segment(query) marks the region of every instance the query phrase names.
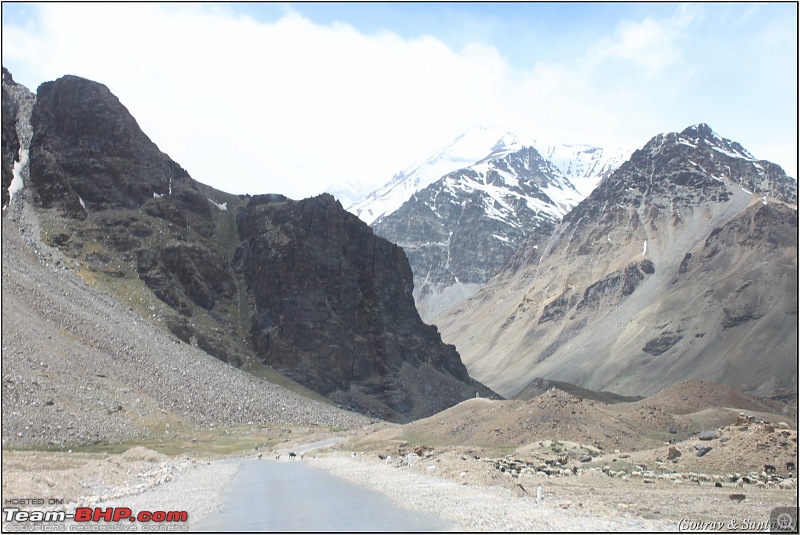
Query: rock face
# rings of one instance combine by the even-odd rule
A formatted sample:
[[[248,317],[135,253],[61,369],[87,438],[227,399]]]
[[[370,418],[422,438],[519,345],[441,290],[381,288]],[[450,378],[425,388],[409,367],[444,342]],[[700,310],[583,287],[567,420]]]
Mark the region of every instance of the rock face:
[[[277,195],[250,197],[229,195],[196,182],[141,131],[133,117],[104,85],[70,75],[40,86],[31,119],[30,181],[25,190],[40,209],[44,239],[72,258],[83,273],[135,308],[155,294],[161,304],[142,311],[165,330],[227,363],[264,375],[275,375],[271,368],[351,409],[396,421],[427,416],[474,395],[495,396],[491,391],[470,379],[454,347],[443,344],[435,328],[424,325],[413,307],[411,271],[402,250],[380,238],[328,196],[296,202]]]
[[[243,277],[256,307],[250,335],[260,359],[288,376],[342,404],[397,421],[440,411],[452,403],[448,400],[492,394],[471,380],[454,347],[442,344],[437,328],[422,323],[413,304],[413,276],[402,248],[374,235],[367,225],[348,212],[329,194],[297,202],[268,196],[252,197],[236,218],[242,242],[234,257],[237,271]]]
[[[2,187],[2,206],[4,207],[8,204],[10,197],[8,190],[13,178],[13,172],[14,162],[18,160],[18,156],[20,145],[16,130],[16,118],[18,110],[18,106],[5,87],[14,83],[12,75],[3,67],[2,72],[3,87],[2,90],[2,165],[1,169]]]
[[[31,178],[37,204],[46,208],[58,205],[62,212],[72,218],[85,219],[88,210],[97,211],[112,208],[141,208],[149,202],[151,211],[158,211],[151,205],[158,196],[175,193],[189,213],[195,213],[201,218],[207,217],[209,210],[208,203],[202,196],[194,195],[190,177],[183,169],[161,152],[141,130],[135,120],[107,87],[76,76],[66,76],[55,82],[46,82],[39,87],[32,119],[34,134],[31,147]],[[176,213],[177,224],[187,225]],[[169,218],[167,213],[157,213],[159,217]]]
[[[348,209],[374,228],[378,234],[402,246],[409,258],[415,281],[414,299],[423,319],[431,323],[441,312],[472,295],[503,267],[516,248],[529,237],[531,247],[544,241],[564,215],[591,191],[601,179],[611,173],[630,154],[623,150],[604,150],[598,147],[546,143],[520,137],[495,128],[473,128],[430,157],[395,175],[391,181]]]
[[[772,163],[757,160],[737,143],[721,137],[702,123],[680,132],[656,136],[566,215],[544,247],[525,243],[515,252],[505,271],[471,299],[449,311],[439,323],[445,339],[456,344],[471,374],[503,395],[510,396],[537,377],[568,382],[582,387],[628,395],[647,395],[680,380],[704,379],[760,394],[791,386],[797,381],[797,182]]]
[[[378,234],[401,245],[408,255],[416,280],[415,297],[421,315],[427,320],[431,320],[450,306],[471,295],[502,268],[519,243],[528,238],[534,243],[541,243],[550,235],[561,217],[579,199],[579,194],[567,179],[532,147],[526,148],[450,173],[414,195],[397,210],[372,224]]]

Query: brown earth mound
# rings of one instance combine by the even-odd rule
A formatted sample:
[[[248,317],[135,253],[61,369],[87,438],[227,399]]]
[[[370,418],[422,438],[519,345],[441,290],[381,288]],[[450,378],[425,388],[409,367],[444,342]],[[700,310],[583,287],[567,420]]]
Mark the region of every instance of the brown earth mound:
[[[552,389],[530,400],[504,400],[470,399],[433,416],[404,425],[392,427],[364,436],[361,442],[362,446],[388,441],[408,442],[438,447],[466,447],[485,448],[495,451],[510,451],[540,441],[564,441],[588,446],[604,453],[616,451],[631,452],[661,448],[688,440],[693,446],[702,432],[709,431],[719,438],[718,428],[734,424],[743,410],[752,421],[763,421],[774,426],[782,422],[781,429],[796,429],[796,412],[783,404],[738,393],[727,387],[708,382],[690,381],[675,385],[641,401],[611,404],[580,398],[556,389]]]
[[[769,413],[784,414],[785,418],[796,420],[797,416],[797,409],[777,401],[744,394],[726,386],[706,381],[693,380],[677,383],[641,401],[629,405],[633,407],[656,407],[675,414],[688,414],[711,408],[726,408]]]

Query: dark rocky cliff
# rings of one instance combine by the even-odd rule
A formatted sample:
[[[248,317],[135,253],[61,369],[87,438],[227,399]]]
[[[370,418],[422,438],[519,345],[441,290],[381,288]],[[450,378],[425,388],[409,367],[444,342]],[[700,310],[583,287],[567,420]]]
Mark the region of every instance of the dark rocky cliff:
[[[2,94],[2,164],[1,168],[2,188],[2,206],[5,207],[8,203],[10,199],[8,190],[13,178],[13,172],[14,164],[18,159],[18,155],[20,147],[20,142],[16,130],[16,118],[19,107],[5,87],[15,84],[11,74],[4,66],[2,69],[2,79],[3,83]]]
[[[34,132],[31,148],[31,179],[37,204],[46,208],[59,205],[64,215],[84,220],[88,210],[105,210],[111,208],[142,208],[146,203],[150,212],[185,227],[188,223],[185,216],[197,215],[194,227],[201,227],[209,212],[209,203],[196,193],[197,187],[186,172],[166,155],[142,132],[132,115],[105,86],[76,76],[66,76],[56,81],[43,83],[37,91],[37,103],[33,110],[32,121]],[[171,193],[179,201],[175,211],[160,210],[154,199]]]
[[[405,413],[413,417],[448,407],[448,399],[489,393],[472,383],[454,347],[442,344],[438,331],[420,320],[412,298],[413,277],[403,249],[373,234],[372,230],[355,216],[345,211],[330,194],[299,201],[259,197],[252,198],[236,217],[241,243],[233,259],[256,305],[250,335],[259,358],[295,380],[346,405],[366,408],[369,412],[393,419],[402,419]],[[445,388],[429,389],[433,377]]]
[[[403,250],[374,234],[371,229],[327,195],[295,202],[279,195],[233,196],[196,182],[142,132],[132,115],[104,85],[71,75],[40,85],[32,117],[30,197],[39,208],[46,240],[62,249],[89,277],[133,304],[146,301],[141,292],[152,292],[164,305],[152,318],[176,336],[233,365],[268,373],[270,368],[348,408],[399,422],[430,415],[474,395],[493,396],[492,391],[470,379],[454,347],[443,344],[436,328],[421,322],[412,299],[413,278]]]

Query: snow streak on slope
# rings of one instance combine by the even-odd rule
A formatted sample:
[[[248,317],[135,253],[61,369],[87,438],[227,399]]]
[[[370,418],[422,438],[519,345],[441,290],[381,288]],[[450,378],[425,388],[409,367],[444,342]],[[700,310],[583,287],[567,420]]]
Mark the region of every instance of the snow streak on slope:
[[[17,114],[16,129],[20,145],[18,157],[13,166],[13,178],[8,190],[11,197],[25,186],[30,174],[29,153],[33,131],[31,124],[31,114],[37,97],[23,86],[15,83],[3,84],[19,107]]]

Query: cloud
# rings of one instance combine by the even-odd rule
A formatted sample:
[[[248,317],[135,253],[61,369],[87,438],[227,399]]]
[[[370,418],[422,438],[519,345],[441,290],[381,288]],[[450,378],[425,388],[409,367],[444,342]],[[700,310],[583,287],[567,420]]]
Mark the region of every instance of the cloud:
[[[222,10],[191,6],[70,4],[42,7],[37,30],[4,27],[4,58],[9,67],[23,63],[38,80],[54,79],[69,72],[106,84],[132,112],[148,135],[197,179],[235,193],[279,190],[297,198],[318,192],[333,184],[380,183],[427,151],[448,142],[482,115],[475,103],[488,106],[497,99],[497,80],[502,80],[508,67],[496,51],[476,43],[457,53],[432,36],[406,40],[388,32],[366,36],[346,24],[317,25],[291,11],[270,24]]]
[[[600,62],[609,59],[617,59],[624,60],[643,70],[650,75],[659,74],[683,60],[683,53],[680,40],[684,31],[695,18],[685,5],[671,17],[659,20],[647,17],[640,21],[623,20],[616,26],[613,36],[602,40],[591,50],[590,55],[593,61]]]
[[[493,44],[481,42],[480,31],[456,50],[433,35],[402,37],[388,30],[365,33],[346,23],[317,24],[289,9],[275,11],[271,20],[256,20],[225,4],[35,4],[36,16],[16,25],[3,17],[3,62],[20,82],[30,86],[71,73],[104,83],[128,108],[151,139],[200,181],[233,193],[281,192],[297,199],[331,189],[361,196],[387,182],[393,174],[448,143],[475,124],[505,127],[520,134],[579,143],[642,145],[654,134],[700,122],[716,123],[703,99],[722,100],[697,83],[695,58],[687,47],[698,43],[687,39],[701,18],[699,10],[680,7],[669,17],[622,21],[607,35],[586,44],[584,54],[559,61],[548,60],[546,50],[532,51],[534,68],[516,68]],[[689,101],[704,112],[702,117],[685,110]],[[735,132],[721,131],[748,146]]]

